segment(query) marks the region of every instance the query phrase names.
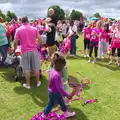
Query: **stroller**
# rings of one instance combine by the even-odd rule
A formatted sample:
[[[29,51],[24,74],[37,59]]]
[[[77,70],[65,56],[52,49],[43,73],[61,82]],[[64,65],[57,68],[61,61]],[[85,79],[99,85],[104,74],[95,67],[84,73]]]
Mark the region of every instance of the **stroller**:
[[[25,77],[24,70],[23,72],[22,60],[21,53],[21,49],[19,46],[16,51],[10,54],[8,54],[5,62],[5,65],[11,68],[14,68],[15,70],[15,77],[14,77],[17,82],[21,77]],[[41,70],[40,71],[40,79],[42,77]]]
[[[22,77],[24,73],[22,68],[22,64],[21,51],[19,46],[16,51],[9,54],[8,54],[4,64],[8,67],[16,69],[15,70],[15,75],[16,73],[15,78],[16,82],[20,77]]]
[[[21,56],[18,56],[14,53],[10,53],[12,54],[8,54],[4,64],[8,67],[16,69],[15,70],[15,74],[16,72],[15,78],[16,82],[18,79],[19,78],[22,76],[23,76],[23,70],[21,66],[20,67]]]

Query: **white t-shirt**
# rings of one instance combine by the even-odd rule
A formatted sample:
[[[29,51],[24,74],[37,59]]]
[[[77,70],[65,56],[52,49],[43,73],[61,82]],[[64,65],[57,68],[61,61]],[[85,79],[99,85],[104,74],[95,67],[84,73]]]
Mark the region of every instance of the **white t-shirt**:
[[[46,44],[47,37],[46,34],[42,34],[41,37],[43,45],[44,44]]]
[[[71,37],[74,33],[75,31],[77,34],[77,26],[75,24],[72,28],[70,25],[69,30],[69,34]]]
[[[72,32],[73,31],[77,33],[77,26],[75,24],[72,28]]]
[[[67,25],[65,24],[63,24],[62,29],[62,35],[66,35],[67,31]]]

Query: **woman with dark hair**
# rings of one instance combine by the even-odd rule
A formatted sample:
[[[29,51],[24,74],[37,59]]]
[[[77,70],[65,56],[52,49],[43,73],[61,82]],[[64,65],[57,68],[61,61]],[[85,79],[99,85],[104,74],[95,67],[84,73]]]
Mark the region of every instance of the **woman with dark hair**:
[[[91,33],[90,44],[89,58],[88,63],[90,63],[92,58],[93,48],[94,50],[94,54],[95,52],[94,56],[95,55],[93,62],[93,64],[95,64],[97,59],[98,53],[98,52],[99,38],[101,30],[101,22],[97,22],[96,27],[93,28]]]
[[[77,27],[78,26],[74,25],[74,21],[71,21],[70,23],[69,34],[70,38],[71,36],[71,47],[70,52],[71,56],[76,56],[76,39],[78,38],[77,31]]]

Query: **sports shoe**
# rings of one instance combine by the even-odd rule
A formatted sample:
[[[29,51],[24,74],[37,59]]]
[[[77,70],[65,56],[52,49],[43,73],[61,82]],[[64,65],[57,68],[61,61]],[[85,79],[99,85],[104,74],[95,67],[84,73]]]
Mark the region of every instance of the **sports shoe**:
[[[118,62],[117,66],[120,67],[120,64]]]
[[[91,58],[89,58],[88,63],[92,62],[91,61]]]
[[[23,87],[27,89],[28,89],[32,88],[26,84],[23,84]]]
[[[104,59],[104,56],[102,56],[102,59]]]
[[[96,63],[96,59],[94,59],[92,63],[95,64]]]
[[[86,56],[89,57],[89,55]]]
[[[110,66],[112,63],[112,61],[110,61],[109,64]]]
[[[84,58],[88,57],[86,56],[88,55],[84,55]]]
[[[37,82],[37,86],[38,88],[41,84],[41,81],[40,80],[38,84]]]
[[[69,111],[65,112],[64,117],[65,115],[65,119],[66,118],[74,117],[76,113],[74,112],[67,112]]]
[[[46,117],[48,116],[44,115],[44,112],[41,116],[41,118],[46,119],[48,118]]]

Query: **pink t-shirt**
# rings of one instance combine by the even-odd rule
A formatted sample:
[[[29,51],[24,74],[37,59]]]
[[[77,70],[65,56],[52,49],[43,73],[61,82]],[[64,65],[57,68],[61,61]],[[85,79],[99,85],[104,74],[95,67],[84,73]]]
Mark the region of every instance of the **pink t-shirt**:
[[[95,42],[99,42],[99,39],[98,35],[100,34],[101,30],[102,29],[94,28],[93,27],[91,34],[91,36],[90,41]]]
[[[115,32],[113,36],[113,39],[111,44],[112,46],[112,48],[120,48],[120,34],[117,32]]]
[[[92,29],[90,28],[85,28],[84,31],[84,39],[86,39],[90,40],[91,34]]]
[[[33,51],[37,51],[37,48],[36,39],[39,34],[37,30],[37,28],[33,27],[28,24],[25,24],[23,25],[16,30],[15,36],[15,40],[18,40],[16,41],[20,40],[21,48],[22,53]]]
[[[101,30],[101,34],[100,41],[103,42],[108,42],[109,40],[109,36],[107,32],[103,29]]]

